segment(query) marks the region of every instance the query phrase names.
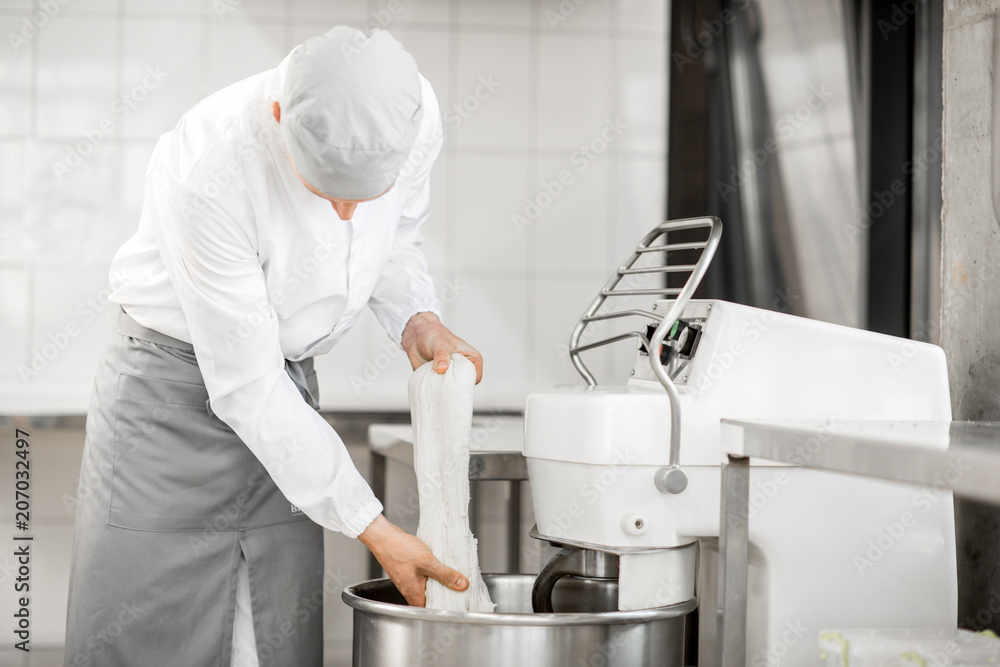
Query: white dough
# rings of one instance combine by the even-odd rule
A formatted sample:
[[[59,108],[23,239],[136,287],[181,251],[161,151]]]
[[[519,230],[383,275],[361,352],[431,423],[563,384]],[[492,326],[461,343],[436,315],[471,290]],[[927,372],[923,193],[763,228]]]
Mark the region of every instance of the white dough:
[[[476,374],[475,366],[463,356],[454,354],[447,372],[442,375],[434,371],[432,362],[428,362],[414,372],[408,386],[414,437],[414,465],[417,477],[420,513],[417,536],[425,542],[440,561],[464,574],[471,584],[465,592],[453,591],[429,578],[426,588],[426,608],[439,610],[489,612],[495,608],[480,573],[477,542],[469,527],[468,510],[470,497],[469,478],[469,449],[473,408],[473,390]]]

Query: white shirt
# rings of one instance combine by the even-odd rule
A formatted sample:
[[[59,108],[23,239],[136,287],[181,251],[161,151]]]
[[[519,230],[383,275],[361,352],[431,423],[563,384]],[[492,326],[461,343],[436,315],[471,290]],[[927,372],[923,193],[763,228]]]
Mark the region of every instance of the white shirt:
[[[216,415],[231,427],[262,462],[289,501],[320,525],[356,538],[383,509],[351,461],[341,438],[303,399],[284,369],[285,358],[295,361],[328,352],[369,306],[395,342],[411,316],[421,311],[440,312],[421,250],[419,228],[429,213],[429,174],[442,142],[440,111],[430,83],[422,79],[423,120],[412,151],[392,189],[378,199],[359,204],[351,221],[341,221],[328,201],[307,191],[290,166],[271,107],[283,82],[286,60],[278,67],[235,84],[201,101],[156,143],[146,176],[145,198],[138,231],[116,254],[111,265],[112,301],[119,303],[139,324],[192,344]]]

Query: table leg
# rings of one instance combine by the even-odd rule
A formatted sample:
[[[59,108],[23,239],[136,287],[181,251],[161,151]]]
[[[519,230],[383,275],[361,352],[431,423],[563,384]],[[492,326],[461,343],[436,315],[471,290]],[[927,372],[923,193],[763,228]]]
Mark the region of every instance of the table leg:
[[[510,480],[509,485],[509,497],[507,509],[507,572],[513,574],[520,573],[521,526],[521,482],[517,480]]]
[[[722,667],[744,667],[746,662],[747,575],[748,571],[748,528],[749,458],[730,455],[722,468],[719,556],[719,575],[718,634]]]
[[[478,537],[480,534],[480,523],[478,517],[481,494],[478,480],[470,480],[470,493],[469,516],[470,529],[473,535]]]

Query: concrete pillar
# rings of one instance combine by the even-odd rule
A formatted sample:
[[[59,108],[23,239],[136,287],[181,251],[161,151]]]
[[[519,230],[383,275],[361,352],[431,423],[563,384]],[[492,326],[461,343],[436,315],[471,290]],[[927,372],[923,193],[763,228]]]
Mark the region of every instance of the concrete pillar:
[[[972,0],[946,0],[944,11],[943,62],[943,128],[942,295],[941,342],[947,354],[954,420],[1000,420],[1000,225],[996,216],[992,183],[993,131],[993,82],[994,18],[998,9],[996,1]],[[1000,631],[1000,508],[956,500],[959,579],[959,627]]]

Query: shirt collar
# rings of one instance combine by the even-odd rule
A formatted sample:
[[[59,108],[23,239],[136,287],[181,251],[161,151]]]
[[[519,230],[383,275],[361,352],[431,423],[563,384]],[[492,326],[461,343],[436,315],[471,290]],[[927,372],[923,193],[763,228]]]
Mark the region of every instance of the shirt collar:
[[[268,102],[279,101],[282,93],[291,55],[297,50],[302,48],[301,45],[294,48],[281,62],[277,67],[272,70],[264,89],[265,97]]]

